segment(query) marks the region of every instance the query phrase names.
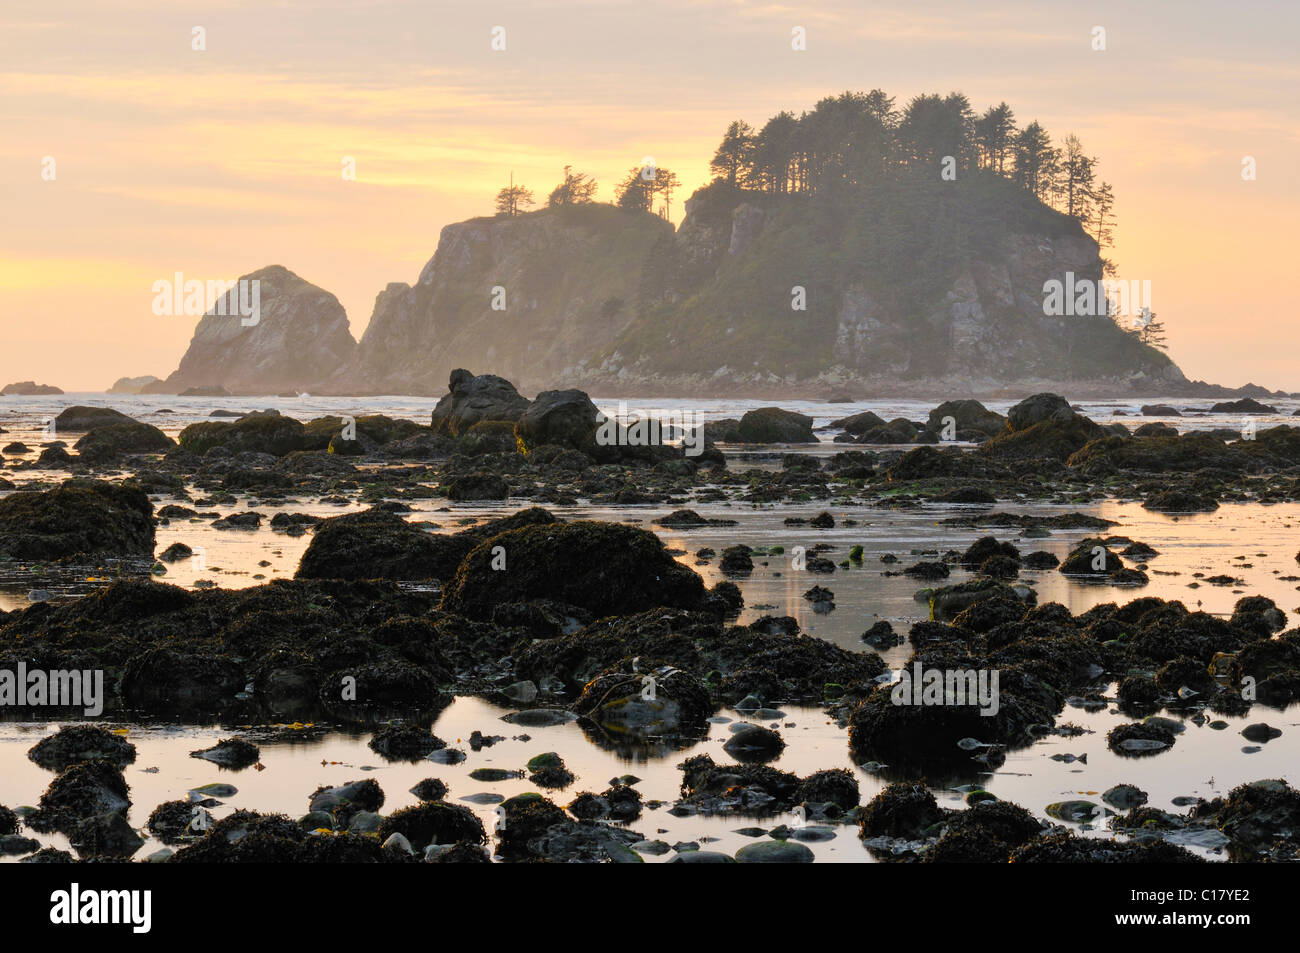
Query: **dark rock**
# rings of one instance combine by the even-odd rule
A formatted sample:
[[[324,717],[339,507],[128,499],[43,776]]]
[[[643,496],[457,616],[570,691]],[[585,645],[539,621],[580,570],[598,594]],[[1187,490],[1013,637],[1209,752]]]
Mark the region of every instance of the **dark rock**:
[[[54,431],[59,434],[66,433],[87,432],[100,427],[119,424],[133,424],[137,422],[127,415],[110,408],[76,405],[65,409],[54,419]]]
[[[219,446],[234,454],[249,452],[270,454],[278,457],[306,448],[306,432],[303,424],[289,416],[248,415],[232,423],[209,421],[192,424],[184,428],[179,435],[179,449],[202,455]]]
[[[742,416],[738,428],[738,443],[819,443],[812,429],[812,417],[774,407],[766,407],[749,411]]]
[[[69,480],[50,491],[12,493],[0,501],[0,554],[19,559],[53,560],[77,556],[111,556],[150,558],[154,548],[153,508],[146,494],[139,488],[89,480]]]
[[[54,734],[41,740],[27,752],[29,759],[42,767],[52,770],[61,771],[76,763],[101,759],[121,767],[134,762],[136,755],[135,747],[123,738],[98,725],[81,724],[65,726]]]
[[[658,606],[701,608],[705,602],[705,589],[699,576],[673,559],[657,536],[647,531],[616,524],[583,521],[566,524],[527,527],[511,530],[485,541],[467,555],[443,594],[442,609],[486,619],[495,605],[541,598],[553,599],[583,608],[600,615],[633,613]],[[506,570],[493,570],[495,547],[505,549]]]
[[[431,425],[434,432],[457,436],[465,433],[476,424],[485,421],[503,421],[516,422],[529,407],[530,402],[519,394],[512,383],[491,373],[476,376],[462,368],[451,372],[448,394],[440,399],[431,416]]]
[[[515,431],[525,448],[530,451],[546,444],[562,446],[595,455],[596,445],[595,435],[601,415],[586,393],[576,389],[543,391],[535,400],[517,419]]]
[[[189,752],[191,757],[203,759],[227,768],[236,769],[251,766],[260,760],[260,751],[255,744],[239,738],[222,739],[215,745],[207,749]]]
[[[1239,400],[1215,403],[1210,409],[1210,413],[1242,414],[1274,415],[1280,412],[1274,407],[1263,404],[1253,398],[1248,397]]]
[[[97,463],[112,459],[123,454],[163,453],[175,447],[175,442],[156,427],[133,421],[95,427],[79,439],[73,447],[79,451],[82,460],[88,463]]]

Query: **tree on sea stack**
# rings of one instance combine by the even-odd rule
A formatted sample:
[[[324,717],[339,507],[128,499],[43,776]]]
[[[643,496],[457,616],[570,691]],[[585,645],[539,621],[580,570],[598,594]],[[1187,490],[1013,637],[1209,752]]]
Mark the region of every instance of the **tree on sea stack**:
[[[529,189],[521,185],[514,185],[512,174],[510,185],[498,192],[495,204],[496,214],[500,216],[514,216],[519,214],[527,207],[535,204],[534,193]]]
[[[597,186],[596,180],[587,174],[572,172],[572,167],[565,165],[563,181],[548,195],[548,207],[556,207],[580,204],[587,204],[593,202]]]

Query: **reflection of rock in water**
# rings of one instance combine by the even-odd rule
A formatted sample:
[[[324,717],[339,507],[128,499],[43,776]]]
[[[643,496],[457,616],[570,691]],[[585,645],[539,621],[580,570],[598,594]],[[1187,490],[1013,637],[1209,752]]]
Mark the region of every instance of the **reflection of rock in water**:
[[[604,746],[640,748],[646,742],[677,739],[688,742],[702,738],[707,731],[707,719],[715,708],[704,685],[692,675],[670,665],[649,663],[639,658],[623,659],[588,683],[572,707],[596,730],[589,732],[593,741]]]

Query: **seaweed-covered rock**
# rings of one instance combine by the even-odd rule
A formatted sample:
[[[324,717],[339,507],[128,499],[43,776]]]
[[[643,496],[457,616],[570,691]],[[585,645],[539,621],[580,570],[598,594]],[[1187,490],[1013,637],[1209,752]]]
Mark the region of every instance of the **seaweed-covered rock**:
[[[152,557],[155,541],[152,505],[144,491],[137,487],[117,485],[95,480],[69,480],[50,490],[12,493],[0,501],[0,555],[17,559],[54,560],[80,556],[111,556],[145,558]]]
[[[202,836],[212,821],[205,808],[182,799],[164,802],[156,807],[151,813],[146,824],[147,829],[165,844],[174,845],[185,843]]]
[[[1144,508],[1154,512],[1173,513],[1212,512],[1218,509],[1219,503],[1210,497],[1181,490],[1168,490],[1152,494],[1142,504]]]
[[[801,781],[797,775],[766,765],[756,764],[716,765],[708,754],[691,757],[678,766],[683,770],[682,799],[678,804],[689,806],[704,814],[745,813],[774,813],[791,809],[797,803],[796,797]]]
[[[507,531],[480,544],[465,557],[443,595],[441,608],[476,618],[489,618],[494,605],[548,598],[577,606],[599,615],[633,613],[659,606],[700,609],[707,602],[703,582],[697,574],[673,560],[660,539],[651,532],[618,524],[581,521],[566,524],[533,526]],[[504,569],[498,569],[500,556],[504,555]]]
[[[1300,793],[1281,780],[1262,780],[1241,785],[1231,791],[1215,819],[1216,825],[1241,849],[1252,852],[1261,851],[1279,840],[1300,841]]]
[[[360,812],[378,812],[385,802],[385,795],[377,782],[372,778],[331,787],[319,787],[309,798],[309,812],[319,812],[331,815],[340,826],[346,826],[352,817]],[[439,796],[432,800],[440,800],[445,791],[445,786]]]
[[[144,840],[130,825],[122,813],[112,811],[82,819],[69,832],[69,841],[82,857],[108,857],[123,858],[130,857],[144,844]]]
[[[1112,729],[1107,735],[1107,744],[1110,749],[1121,755],[1133,757],[1147,756],[1166,750],[1174,744],[1177,735],[1157,722],[1124,724]]]
[[[864,806],[859,815],[859,834],[864,839],[883,837],[916,839],[924,835],[926,829],[943,819],[943,815],[933,795],[923,784],[915,782],[894,782],[889,785]]]
[[[714,708],[704,687],[693,675],[670,665],[628,658],[590,681],[573,704],[573,710],[622,738],[672,735],[701,736],[707,729],[707,720]]]
[[[212,762],[226,768],[237,769],[257,764],[261,755],[256,745],[241,738],[220,739],[214,746],[207,749],[192,751],[189,756]]]
[[[1087,418],[1074,412],[1066,400],[1058,395],[1043,393],[1027,398],[1008,410],[1006,430],[982,444],[977,452],[998,459],[1016,459],[1047,458],[1064,461],[1091,441],[1105,436],[1104,428]]]
[[[1151,839],[1123,842],[1104,839],[1081,837],[1069,831],[1058,831],[1041,838],[1034,839],[1015,849],[1010,856],[1011,863],[1099,863],[1103,864],[1122,863],[1146,863],[1157,864],[1180,863],[1205,863],[1204,859],[1183,847],[1158,839]]]
[[[844,769],[825,769],[814,773],[803,779],[797,787],[793,795],[796,802],[820,804],[831,803],[844,810],[849,810],[858,806],[860,799],[860,792],[857,780],[852,773]]]
[[[76,763],[56,777],[41,796],[37,811],[27,818],[27,824],[35,830],[71,832],[82,820],[107,813],[124,813],[130,806],[128,786],[119,768],[111,762],[103,760]]]
[[[506,481],[497,474],[480,472],[458,475],[443,485],[449,499],[460,502],[486,500],[503,500],[509,496],[510,488]]]
[[[1013,600],[1023,605],[1025,612],[1035,604],[1038,595],[1028,586],[1012,586],[990,577],[978,577],[954,585],[939,588],[932,591],[923,590],[917,598],[924,596],[929,603],[933,619],[940,621],[952,621],[962,612],[977,603],[992,600],[1013,604]]]
[[[28,751],[29,759],[44,768],[61,771],[76,763],[101,759],[112,763],[120,768],[133,762],[136,757],[135,747],[129,741],[99,725],[85,724],[64,726],[58,732],[43,739]]]
[[[371,749],[391,759],[398,760],[417,760],[426,756],[432,752],[447,747],[445,742],[425,729],[410,723],[387,725],[374,734],[369,743]]]
[[[832,421],[830,426],[842,429],[848,434],[855,436],[859,436],[871,430],[885,425],[885,420],[869,410],[850,416]]]
[[[306,432],[303,424],[295,419],[281,415],[257,414],[246,416],[234,422],[205,421],[189,425],[181,431],[178,442],[180,450],[202,455],[214,448],[221,447],[233,454],[249,452],[270,454],[279,457],[306,448]]]
[[[994,557],[1005,557],[1018,563],[1020,558],[1019,550],[1012,543],[999,541],[993,536],[985,536],[973,542],[961,556],[961,564],[968,569],[976,569],[987,560]]]
[[[175,447],[176,443],[155,426],[133,421],[95,427],[81,437],[73,447],[79,452],[81,461],[89,463],[103,462],[124,454],[163,453]]]
[[[1112,576],[1125,568],[1122,559],[1098,539],[1089,539],[1081,542],[1060,565],[1059,570],[1062,574],[1069,575],[1104,577]]]
[[[944,695],[940,703],[896,703],[894,689],[886,685],[873,691],[850,712],[848,723],[850,748],[855,758],[897,764],[953,763],[971,756],[961,743],[970,738],[986,748],[990,745],[1013,746],[1030,742],[1034,725],[1051,724],[1055,714],[1050,691],[1027,674],[1001,671],[996,698],[996,710],[980,707],[977,699],[965,698],[962,705]],[[926,666],[944,676],[948,667]]]
[[[322,521],[301,560],[296,579],[357,579],[450,580],[463,560],[481,541],[512,529],[558,522],[551,513],[537,506],[454,534],[432,534],[408,522],[396,513],[380,505],[367,510]]]
[[[443,845],[461,843],[486,844],[486,833],[481,822],[474,813],[465,807],[438,802],[425,802],[418,805],[398,810],[384,819],[379,829],[379,838],[382,842],[395,833],[402,834],[414,848],[421,851],[430,844]]]

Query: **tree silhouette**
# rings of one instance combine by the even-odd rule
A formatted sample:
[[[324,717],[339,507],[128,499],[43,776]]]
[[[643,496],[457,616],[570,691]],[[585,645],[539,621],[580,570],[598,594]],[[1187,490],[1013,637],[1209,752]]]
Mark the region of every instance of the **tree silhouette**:
[[[547,203],[549,207],[556,207],[592,203],[597,187],[597,182],[587,174],[573,172],[571,166],[565,165],[563,181],[550,193]]]
[[[1003,102],[995,107],[989,107],[974,124],[974,136],[978,152],[980,167],[1003,174],[1012,149],[1012,144],[1016,133],[1013,112],[1007,103]]]
[[[710,170],[717,176],[733,186],[746,184],[747,173],[752,169],[752,155],[755,145],[755,136],[753,127],[743,120],[731,122],[710,164]]]
[[[1061,155],[1059,180],[1056,184],[1056,191],[1064,206],[1062,210],[1068,215],[1085,222],[1090,218],[1093,189],[1095,159],[1085,154],[1080,140],[1072,134],[1066,137]]]
[[[1035,119],[1015,136],[1013,150],[1015,161],[1014,177],[1019,184],[1042,201],[1053,193],[1059,173],[1060,153],[1052,146],[1050,137]]]
[[[533,191],[521,185],[514,185],[512,176],[510,185],[498,192],[495,203],[496,215],[501,216],[514,216],[520,214],[523,209],[535,204]]]

